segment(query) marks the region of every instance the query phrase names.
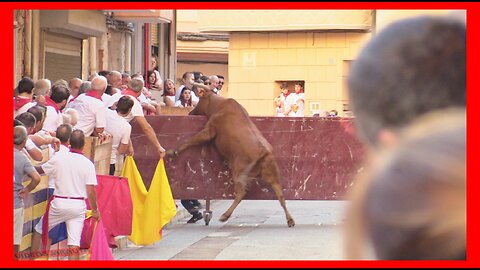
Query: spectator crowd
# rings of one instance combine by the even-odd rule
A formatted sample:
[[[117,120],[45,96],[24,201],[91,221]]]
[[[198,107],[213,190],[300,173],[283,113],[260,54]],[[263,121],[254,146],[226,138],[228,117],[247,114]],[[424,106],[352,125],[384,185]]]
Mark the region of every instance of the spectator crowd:
[[[93,210],[93,218],[100,218],[96,203],[95,187],[96,183],[96,171],[92,162],[81,154],[88,136],[97,137],[100,143],[108,139],[112,139],[112,146],[109,175],[120,175],[125,155],[135,155],[130,137],[132,128],[129,121],[135,120],[157,152],[160,159],[164,157],[166,151],[159,142],[153,129],[147,121],[144,115],[160,115],[163,107],[178,107],[194,109],[199,100],[197,87],[203,87],[219,94],[225,81],[222,75],[205,76],[200,72],[186,72],[182,78],[182,83],[177,89],[172,79],[162,80],[157,70],[153,69],[147,72],[145,80],[142,74],[130,74],[117,71],[100,71],[89,76],[87,80],[73,78],[68,81],[62,79],[52,83],[47,77],[34,81],[28,77],[22,77],[14,90],[14,202],[14,252],[17,253],[21,243],[24,219],[23,200],[39,183],[41,175],[48,175],[49,179],[48,189],[49,199],[45,216],[36,224],[32,240],[32,251],[46,250],[49,242],[46,232],[57,226],[66,225],[69,249],[78,249],[85,213],[87,199]],[[203,217],[199,210],[202,206],[198,200],[181,200],[182,203],[192,215],[191,224]],[[78,253],[73,252],[70,259],[78,259]],[[32,165],[32,161],[41,163],[37,166]],[[24,182],[29,181],[28,185],[24,186]]]

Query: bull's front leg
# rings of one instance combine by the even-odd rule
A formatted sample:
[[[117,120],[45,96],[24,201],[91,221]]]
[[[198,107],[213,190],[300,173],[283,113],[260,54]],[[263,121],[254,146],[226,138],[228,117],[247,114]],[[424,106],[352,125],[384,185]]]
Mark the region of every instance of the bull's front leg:
[[[178,157],[181,153],[190,147],[204,143],[205,143],[211,140],[215,137],[215,131],[207,121],[207,124],[205,128],[201,131],[188,140],[188,141],[177,148],[175,149],[171,149],[166,152],[166,157],[170,159]]]

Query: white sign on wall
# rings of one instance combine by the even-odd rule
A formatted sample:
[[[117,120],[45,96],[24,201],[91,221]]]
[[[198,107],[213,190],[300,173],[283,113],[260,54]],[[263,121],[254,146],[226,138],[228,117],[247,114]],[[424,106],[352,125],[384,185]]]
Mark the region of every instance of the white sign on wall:
[[[256,52],[243,52],[243,67],[256,67]]]

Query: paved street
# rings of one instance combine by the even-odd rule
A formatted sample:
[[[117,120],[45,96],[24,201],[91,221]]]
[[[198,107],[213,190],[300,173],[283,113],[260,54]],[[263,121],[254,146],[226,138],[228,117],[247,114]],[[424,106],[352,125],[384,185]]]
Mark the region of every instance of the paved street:
[[[342,244],[342,216],[346,201],[287,201],[287,206],[296,223],[295,227],[288,228],[283,211],[278,201],[245,200],[240,203],[229,220],[224,223],[219,222],[218,218],[231,204],[231,200],[212,201],[213,218],[207,227],[203,219],[194,224],[185,223],[190,217],[179,203],[178,213],[174,220],[163,231],[164,235],[162,240],[151,246],[139,247],[129,243],[123,248],[114,250],[114,257],[118,260],[339,260],[343,259]]]

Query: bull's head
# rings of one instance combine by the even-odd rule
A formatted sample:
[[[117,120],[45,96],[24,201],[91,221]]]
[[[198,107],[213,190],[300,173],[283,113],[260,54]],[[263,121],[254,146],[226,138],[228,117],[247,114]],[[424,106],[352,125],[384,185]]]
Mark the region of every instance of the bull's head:
[[[210,97],[216,94],[213,91],[202,88],[198,88],[198,92],[199,100],[198,104],[195,107],[189,114],[190,115],[209,115],[208,110],[210,102]]]

